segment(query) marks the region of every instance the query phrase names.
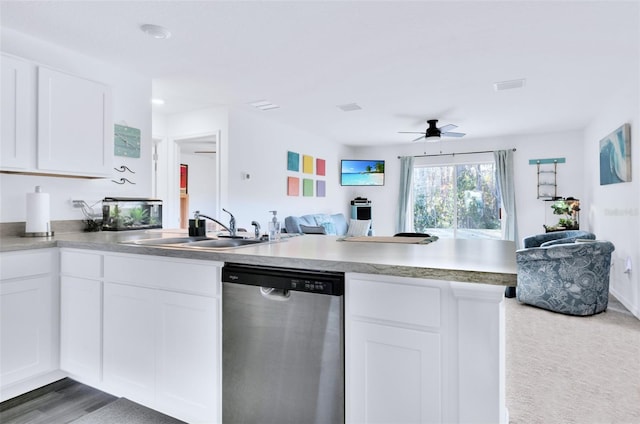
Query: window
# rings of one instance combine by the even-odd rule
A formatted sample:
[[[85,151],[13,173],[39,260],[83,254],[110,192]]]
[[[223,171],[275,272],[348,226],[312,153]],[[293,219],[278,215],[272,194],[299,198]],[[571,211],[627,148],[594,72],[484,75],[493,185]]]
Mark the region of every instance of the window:
[[[496,182],[494,162],[485,162],[481,163],[436,165],[414,165],[412,194],[413,200],[413,231],[427,233],[446,238],[479,238],[502,239],[500,215],[500,197]]]

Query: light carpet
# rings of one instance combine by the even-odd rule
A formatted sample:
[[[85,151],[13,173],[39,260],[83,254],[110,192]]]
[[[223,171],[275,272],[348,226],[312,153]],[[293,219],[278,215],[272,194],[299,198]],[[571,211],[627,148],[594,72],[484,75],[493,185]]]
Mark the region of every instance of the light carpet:
[[[506,398],[511,424],[602,424],[606,423],[629,424],[640,424],[640,322],[613,298],[606,312],[588,317],[577,317],[564,315],[521,304],[514,298],[506,300]]]

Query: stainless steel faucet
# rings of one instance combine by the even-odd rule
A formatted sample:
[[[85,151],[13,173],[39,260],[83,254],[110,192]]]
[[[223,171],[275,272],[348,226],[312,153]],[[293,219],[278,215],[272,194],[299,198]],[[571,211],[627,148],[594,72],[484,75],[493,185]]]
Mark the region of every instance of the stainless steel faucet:
[[[252,225],[255,227],[254,230],[255,238],[258,239],[260,238],[260,228],[261,230],[260,224],[256,221],[252,221],[251,224]]]
[[[194,219],[197,220],[203,218],[208,219],[216,223],[222,227],[229,232],[230,237],[236,237],[237,234],[235,217],[228,211],[223,208],[222,210],[227,213],[231,216],[229,226],[227,226],[216,219],[206,215],[202,214],[198,211],[195,211],[194,215]]]

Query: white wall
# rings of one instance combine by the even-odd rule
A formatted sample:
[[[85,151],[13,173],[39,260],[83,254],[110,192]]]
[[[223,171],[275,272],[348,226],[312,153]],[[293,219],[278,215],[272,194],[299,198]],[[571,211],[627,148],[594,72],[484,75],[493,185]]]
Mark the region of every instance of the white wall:
[[[640,142],[640,84],[638,80],[640,69],[636,69],[635,74],[636,78],[626,84],[620,82],[618,96],[603,104],[602,111],[585,132],[583,147],[585,152],[584,178],[586,190],[585,197],[588,201],[586,210],[594,232],[598,238],[611,241],[616,246],[612,256],[613,267],[611,271],[610,290],[627,308],[640,318]],[[599,141],[624,123],[629,123],[631,131],[632,178],[631,182],[601,186],[599,182]],[[629,273],[624,273],[627,257],[631,260],[633,270]]]
[[[443,138],[441,142],[429,143],[421,142],[394,147],[355,148],[355,159],[385,159],[385,187],[360,187],[353,189],[353,196],[357,195],[369,198],[373,203],[372,213],[376,235],[392,235],[395,231],[396,214],[398,198],[400,166],[398,156],[411,155],[489,151],[516,148],[514,159],[516,198],[516,206],[519,239],[525,236],[544,232],[546,203],[537,198],[537,166],[528,164],[530,159],[566,157],[566,163],[558,165],[558,195],[564,197],[571,196],[582,200],[584,190],[582,178],[583,165],[582,132],[563,132],[556,133],[522,136],[503,137],[491,139],[460,140]],[[449,156],[441,156],[443,164],[454,160]],[[581,229],[588,229],[588,223],[581,221]]]
[[[251,221],[258,221],[265,232],[270,215],[269,210],[277,210],[281,222],[287,215],[299,215],[311,213],[349,213],[349,200],[353,194],[350,190],[339,186],[339,169],[340,159],[347,157],[348,148],[303,131],[276,123],[266,117],[236,109],[212,108],[166,116],[154,115],[154,135],[167,141],[168,150],[162,153],[169,162],[159,167],[169,175],[161,177],[178,181],[171,170],[180,160],[171,145],[173,140],[200,136],[204,134],[217,133],[219,140],[216,147],[218,160],[216,177],[220,182],[220,195],[218,205],[210,199],[200,198],[204,205],[200,208],[202,212],[227,222],[229,216],[220,209],[225,208],[234,214],[238,226],[251,230]],[[287,171],[287,150],[326,160],[327,169],[326,176],[320,177]],[[326,197],[287,196],[286,176],[307,177],[326,180],[327,192]],[[190,190],[202,191],[213,183],[207,177],[201,178],[194,176],[189,181]],[[164,223],[166,228],[178,228],[176,218]],[[178,190],[176,184],[165,196],[172,197]],[[165,208],[164,218],[168,217],[171,212]],[[243,174],[250,174],[250,179],[243,179]]]
[[[49,43],[2,27],[1,33],[2,41],[2,51],[42,64],[84,77],[105,83],[112,88],[114,122],[141,129],[141,159],[114,157],[114,166],[126,165],[137,173],[126,177],[134,181],[136,185],[118,185],[107,179],[90,180],[86,179],[0,174],[0,222],[21,222],[26,220],[26,192],[33,192],[35,185],[40,185],[43,191],[49,193],[51,198],[51,220],[84,219],[81,210],[72,208],[70,198],[86,200],[90,204],[108,196],[151,197],[151,105],[151,79],[138,75]],[[122,175],[114,170],[113,177],[118,180]]]
[[[254,219],[265,229],[270,216],[269,210],[277,210],[281,222],[287,215],[301,215],[313,213],[348,213],[351,191],[339,185],[339,172],[340,160],[346,156],[349,149],[336,143],[297,129],[281,125],[268,119],[269,111],[263,112],[265,116],[236,109],[230,112],[229,129],[228,202],[221,205],[234,213],[240,226],[245,227]],[[326,173],[325,177],[287,171],[287,151],[299,152],[301,164],[303,155],[326,159]],[[326,180],[326,197],[302,197],[302,188],[299,196],[287,196],[287,180],[288,176]],[[251,179],[242,179],[242,173],[250,173]]]

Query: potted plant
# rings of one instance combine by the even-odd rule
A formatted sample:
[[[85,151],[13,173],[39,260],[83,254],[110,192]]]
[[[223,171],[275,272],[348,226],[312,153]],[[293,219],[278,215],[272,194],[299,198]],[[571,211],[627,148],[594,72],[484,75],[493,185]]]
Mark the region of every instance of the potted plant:
[[[571,197],[567,197],[569,198],[556,200],[551,206],[554,215],[560,215],[558,222],[555,226],[544,226],[547,231],[552,231],[575,230],[579,229],[578,213],[580,209],[580,204],[578,200]]]

